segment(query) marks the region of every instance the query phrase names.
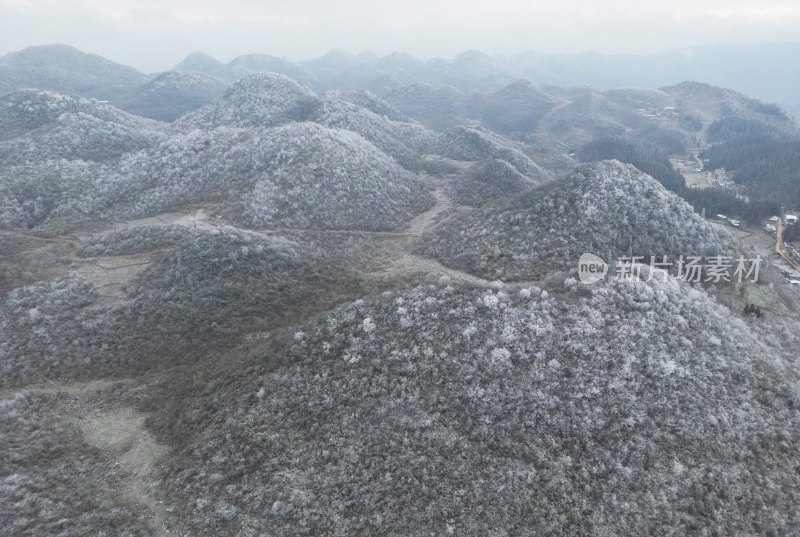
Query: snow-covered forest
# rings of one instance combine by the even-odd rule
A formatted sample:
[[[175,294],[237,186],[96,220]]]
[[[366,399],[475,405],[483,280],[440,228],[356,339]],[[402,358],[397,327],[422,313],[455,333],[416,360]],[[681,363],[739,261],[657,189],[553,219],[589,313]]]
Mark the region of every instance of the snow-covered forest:
[[[545,67],[521,56],[505,63],[476,51],[426,64],[401,52],[382,57],[334,51],[308,63],[257,53],[226,62],[195,52],[169,71],[149,75],[66,46],[38,47],[0,58],[0,453],[0,536],[264,535],[662,536],[800,535],[800,472],[800,293],[794,175],[799,125],[781,108],[727,89],[691,82],[655,89],[600,89],[531,79]],[[654,273],[647,262],[684,256],[710,260],[760,259],[759,272],[746,279],[682,281],[677,270]],[[578,261],[590,253],[609,264],[591,283],[581,278]],[[640,260],[635,275],[623,282],[613,276],[617,259]]]

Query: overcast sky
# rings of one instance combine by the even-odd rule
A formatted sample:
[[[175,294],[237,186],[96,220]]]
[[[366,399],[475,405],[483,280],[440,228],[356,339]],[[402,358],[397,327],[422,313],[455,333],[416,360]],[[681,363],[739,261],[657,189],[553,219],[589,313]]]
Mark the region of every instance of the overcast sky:
[[[451,57],[465,49],[479,49],[492,54],[534,50],[549,52],[652,52],[715,43],[783,42],[800,40],[800,0],[502,0],[488,1],[460,0],[348,0],[342,1],[308,0],[275,1],[241,0],[213,1],[199,0],[0,0],[0,54],[38,44],[65,43],[147,71],[168,69],[193,50],[203,50],[225,62],[242,53],[261,52],[303,60],[314,58],[335,47],[355,53],[369,49],[382,55],[400,49],[424,59],[436,56]]]

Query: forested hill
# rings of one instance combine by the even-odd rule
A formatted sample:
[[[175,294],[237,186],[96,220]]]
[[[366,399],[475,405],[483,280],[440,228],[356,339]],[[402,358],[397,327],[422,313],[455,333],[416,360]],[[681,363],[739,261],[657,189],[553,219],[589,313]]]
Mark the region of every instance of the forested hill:
[[[746,186],[754,196],[783,203],[787,207],[800,207],[800,133],[787,134],[760,122],[741,118],[726,118],[712,124],[708,132],[709,138],[714,144],[703,156],[709,160],[708,166],[712,168],[724,168],[735,171],[735,181]]]
[[[716,188],[704,189],[687,187],[683,175],[674,169],[669,158],[661,148],[654,143],[625,136],[598,138],[583,146],[577,155],[580,160],[587,162],[615,159],[628,163],[658,180],[664,187],[678,194],[690,203],[698,213],[715,214],[722,213],[739,217],[749,222],[757,222],[763,218],[779,213],[781,200],[776,193],[761,189],[753,189],[754,195],[747,200],[728,190]]]

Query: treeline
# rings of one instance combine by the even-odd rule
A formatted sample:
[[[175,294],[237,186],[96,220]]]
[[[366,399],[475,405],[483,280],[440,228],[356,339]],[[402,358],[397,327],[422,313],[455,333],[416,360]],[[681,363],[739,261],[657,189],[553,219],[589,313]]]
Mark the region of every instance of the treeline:
[[[655,144],[625,136],[610,136],[597,139],[583,146],[576,155],[581,161],[586,162],[614,159],[631,164],[643,172],[657,179],[668,190],[678,193],[686,188],[684,176],[674,169],[668,157]]]
[[[756,199],[752,198],[748,201],[740,197],[732,191],[718,188],[686,188],[679,194],[685,199],[698,211],[705,209],[706,215],[724,214],[728,216],[734,216],[750,223],[758,223],[766,217],[779,214],[780,210],[780,203],[773,200]]]
[[[757,121],[738,118],[726,118],[711,125],[708,132],[709,140],[717,143],[702,155],[709,161],[708,166],[715,168],[723,167],[735,171],[736,182],[746,186],[753,197],[769,199],[790,208],[800,206],[800,139],[787,135],[768,125]]]
[[[780,204],[777,200],[764,197],[755,197],[747,200],[730,191],[717,188],[704,189],[687,187],[683,175],[674,169],[667,155],[656,145],[648,141],[635,139],[625,136],[613,136],[598,139],[588,143],[578,152],[578,158],[586,162],[615,159],[628,163],[658,180],[665,188],[678,194],[693,206],[698,213],[715,214],[720,213],[738,217],[749,222],[756,222],[765,217],[780,212]]]
[[[785,242],[800,242],[800,225],[793,225],[791,226],[786,226],[784,233],[783,238]]]
[[[702,121],[697,115],[686,113],[682,113],[679,118],[679,122],[682,128],[687,130],[696,132],[702,130]]]
[[[707,133],[708,142],[719,143],[735,140],[754,140],[759,139],[763,141],[769,140],[776,141],[782,141],[787,138],[785,134],[765,123],[755,120],[739,117],[731,116],[716,121],[709,126]]]

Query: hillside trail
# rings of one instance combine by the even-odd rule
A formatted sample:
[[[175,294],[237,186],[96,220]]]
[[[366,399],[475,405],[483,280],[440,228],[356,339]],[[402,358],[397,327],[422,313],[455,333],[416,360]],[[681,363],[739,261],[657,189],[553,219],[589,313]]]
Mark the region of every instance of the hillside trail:
[[[418,235],[430,230],[437,226],[437,220],[442,214],[453,210],[456,206],[452,200],[446,195],[440,186],[433,193],[436,202],[433,207],[412,219],[406,228],[406,232]]]
[[[779,218],[776,228],[776,239],[774,248],[776,253],[788,263],[791,267],[800,272],[800,264],[789,254],[785,250],[783,239],[783,235],[785,230],[782,218]]]
[[[47,242],[55,242],[69,245],[72,248],[69,254],[71,258],[76,258],[75,253],[82,245],[80,240],[74,237],[44,236],[37,235],[33,233],[16,230],[8,230],[4,229],[0,230],[0,234],[10,236],[31,240],[35,240]]]
[[[437,279],[444,277],[455,283],[487,288],[498,288],[498,282],[493,282],[454,268],[448,267],[434,259],[420,256],[413,253],[415,240],[387,240],[383,242],[385,261],[384,269],[372,275],[390,279],[426,275]],[[457,204],[445,194],[441,185],[443,181],[439,179],[437,188],[433,193],[436,199],[436,205],[412,219],[406,228],[409,237],[422,237],[426,233],[436,229],[458,214],[473,209],[470,207]],[[504,283],[502,287],[508,289],[519,289],[542,285],[539,281]]]
[[[160,461],[168,454],[168,448],[158,442],[145,426],[145,421],[148,415],[138,411],[130,406],[117,406],[109,409],[99,410],[86,409],[78,419],[79,427],[86,442],[102,451],[110,460],[114,479],[105,484],[114,492],[120,494],[126,502],[138,507],[142,517],[146,518],[148,527],[158,536],[170,535],[169,525],[166,521],[166,510],[163,500],[159,500],[162,479]]]
[[[431,208],[413,218],[404,229],[393,231],[374,231],[355,229],[300,228],[280,227],[251,230],[262,235],[306,234],[363,236],[378,239],[382,247],[379,255],[385,268],[381,271],[371,275],[383,278],[407,277],[423,274],[438,278],[446,276],[455,282],[483,286],[488,286],[489,282],[466,272],[447,267],[435,260],[418,256],[413,253],[414,240],[435,229],[457,214],[472,208],[454,203],[442,190],[447,180],[444,176],[426,175],[422,178],[432,186],[435,203]],[[29,239],[63,243],[70,246],[69,258],[82,263],[78,273],[96,283],[101,293],[101,304],[125,302],[125,297],[121,288],[139,272],[152,262],[152,255],[174,249],[168,248],[149,252],[119,255],[78,256],[77,253],[83,244],[81,238],[74,236],[47,237],[28,232],[11,230],[0,230],[0,234],[12,235]],[[212,215],[216,206],[212,204],[199,204],[148,217],[120,222],[103,231],[87,234],[91,237],[131,229],[167,225],[178,225],[193,229],[208,230],[218,227],[223,223]]]
[[[438,278],[445,276],[456,282],[485,286],[490,282],[457,269],[447,267],[435,260],[413,254],[414,242],[426,233],[435,229],[457,214],[472,209],[466,206],[457,204],[443,191],[448,178],[441,175],[422,174],[422,179],[431,185],[435,202],[432,207],[413,218],[404,229],[393,231],[373,231],[357,229],[296,228],[284,227],[251,230],[256,233],[264,235],[302,234],[339,235],[349,235],[376,238],[381,246],[379,254],[384,269],[372,275],[384,278],[408,277],[423,274]],[[151,263],[153,254],[171,251],[175,248],[166,248],[149,252],[118,255],[78,256],[77,253],[83,245],[83,240],[125,230],[167,225],[176,225],[198,230],[210,230],[218,227],[224,223],[213,214],[217,206],[213,204],[195,204],[157,215],[119,222],[104,230],[87,234],[83,237],[71,236],[42,236],[30,232],[14,230],[0,230],[0,234],[17,236],[22,238],[67,244],[70,248],[69,257],[80,264],[76,271],[82,276],[94,282],[101,295],[100,305],[125,302],[126,298],[122,290],[125,284]]]
[[[180,534],[179,528],[170,527],[171,521],[163,500],[162,461],[168,456],[170,447],[160,443],[145,425],[148,416],[123,398],[110,395],[121,389],[127,394],[137,391],[145,398],[149,392],[148,383],[139,379],[99,379],[87,382],[57,381],[10,390],[0,391],[0,398],[12,397],[20,392],[46,395],[50,403],[49,412],[60,412],[65,419],[78,427],[86,444],[99,450],[109,469],[107,476],[95,477],[97,487],[133,508],[143,519],[154,534],[158,536]],[[374,238],[378,247],[377,252],[379,270],[365,274],[378,281],[391,283],[403,278],[422,283],[446,276],[450,282],[497,289],[497,284],[413,253],[416,239],[446,222],[455,215],[470,208],[456,204],[443,191],[444,178],[437,178],[433,184],[434,205],[411,220],[405,228],[397,231],[375,232],[356,230],[279,229],[255,231],[267,235],[290,233],[355,234]],[[121,303],[128,300],[123,291],[124,286],[151,263],[153,254],[169,249],[125,255],[114,255],[85,258],[76,256],[86,237],[42,237],[29,232],[0,230],[1,234],[68,245],[73,263],[69,270],[91,281],[100,292],[101,300],[92,307]],[[185,211],[119,223],[110,229],[86,235],[90,237],[130,228],[160,225],[181,225],[198,229],[211,229],[223,223],[217,219],[212,220],[208,209],[201,209],[190,214]]]

